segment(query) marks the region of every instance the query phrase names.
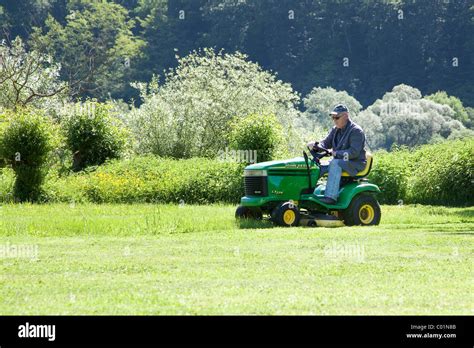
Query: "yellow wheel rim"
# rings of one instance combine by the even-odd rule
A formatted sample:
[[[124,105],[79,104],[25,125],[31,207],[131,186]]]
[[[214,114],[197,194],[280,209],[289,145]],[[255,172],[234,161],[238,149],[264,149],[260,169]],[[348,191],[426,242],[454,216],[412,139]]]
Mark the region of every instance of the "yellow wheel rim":
[[[370,205],[368,204],[362,205],[359,211],[359,217],[360,221],[364,224],[369,224],[374,220],[375,214],[374,208]]]
[[[292,210],[286,210],[283,215],[283,222],[284,220],[285,224],[290,225],[294,223],[296,219],[296,215],[294,211]]]

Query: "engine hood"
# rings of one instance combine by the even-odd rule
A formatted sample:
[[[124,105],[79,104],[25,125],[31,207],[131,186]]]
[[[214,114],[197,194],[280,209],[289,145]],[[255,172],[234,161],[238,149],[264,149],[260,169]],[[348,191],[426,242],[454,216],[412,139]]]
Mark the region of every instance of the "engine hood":
[[[281,170],[296,169],[306,169],[306,164],[303,156],[289,159],[269,161],[265,162],[257,163],[245,167],[245,170],[266,170],[270,169],[274,170],[283,169]],[[310,159],[309,163],[311,168],[314,165]]]

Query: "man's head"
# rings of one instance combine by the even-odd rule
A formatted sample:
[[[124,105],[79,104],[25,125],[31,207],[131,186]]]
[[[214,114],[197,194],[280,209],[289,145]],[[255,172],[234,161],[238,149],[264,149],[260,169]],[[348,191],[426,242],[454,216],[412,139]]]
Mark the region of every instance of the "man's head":
[[[330,112],[330,116],[331,116],[335,126],[338,128],[343,128],[347,123],[349,119],[349,111],[347,107],[343,104],[339,104],[334,107],[334,109]]]

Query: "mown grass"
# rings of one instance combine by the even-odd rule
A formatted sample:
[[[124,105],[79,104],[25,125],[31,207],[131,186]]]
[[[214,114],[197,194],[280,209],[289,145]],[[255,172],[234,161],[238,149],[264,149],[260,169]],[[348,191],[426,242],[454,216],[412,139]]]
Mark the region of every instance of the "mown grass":
[[[46,205],[3,205],[0,209],[0,246],[34,245],[38,247],[38,258],[0,256],[0,314],[304,314],[474,314],[473,265],[474,208],[452,208],[421,206],[382,206],[383,217],[381,225],[376,227],[310,228],[276,228],[267,223],[238,226],[233,217],[235,207],[228,205],[190,206],[138,204],[132,205],[56,204]]]

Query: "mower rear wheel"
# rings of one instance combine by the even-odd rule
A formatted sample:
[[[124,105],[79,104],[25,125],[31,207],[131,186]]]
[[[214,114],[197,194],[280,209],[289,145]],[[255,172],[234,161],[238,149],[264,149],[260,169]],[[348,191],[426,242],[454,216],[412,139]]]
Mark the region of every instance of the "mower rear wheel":
[[[286,202],[276,207],[272,213],[272,220],[278,225],[287,227],[294,226],[298,226],[300,218],[300,213],[298,207],[294,203],[290,202]]]
[[[263,216],[263,215],[260,209],[258,208],[253,209],[245,206],[238,206],[235,213],[235,218],[240,219],[250,219],[261,220]]]
[[[372,196],[368,194],[360,194],[355,196],[347,209],[343,211],[344,222],[346,226],[361,225],[377,225],[380,223],[381,215],[381,211],[380,206],[377,200]]]

